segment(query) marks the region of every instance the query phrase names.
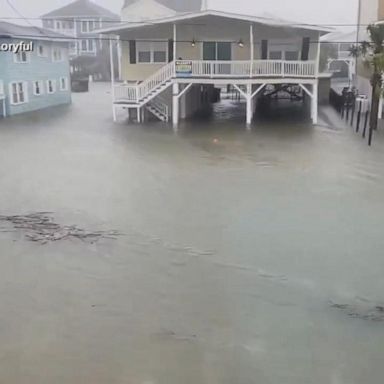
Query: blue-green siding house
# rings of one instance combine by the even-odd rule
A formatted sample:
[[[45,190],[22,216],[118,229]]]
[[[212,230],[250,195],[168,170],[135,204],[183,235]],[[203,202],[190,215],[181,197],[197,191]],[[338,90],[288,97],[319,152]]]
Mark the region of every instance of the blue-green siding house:
[[[38,110],[54,106],[71,103],[70,74],[69,56],[68,51],[69,43],[66,36],[35,27],[21,26],[5,22],[0,22],[0,117],[10,116],[26,112]],[[18,44],[23,41],[27,46],[32,47],[31,51],[24,50],[17,53],[9,50],[11,44]]]

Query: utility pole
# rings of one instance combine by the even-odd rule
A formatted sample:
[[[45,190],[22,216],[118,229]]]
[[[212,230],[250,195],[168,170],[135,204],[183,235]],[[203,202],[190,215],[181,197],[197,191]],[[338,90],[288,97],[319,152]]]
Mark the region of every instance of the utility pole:
[[[361,21],[361,14],[362,4],[362,0],[356,0],[358,1],[357,18],[356,38],[356,47],[358,47],[359,46]],[[356,54],[355,61],[355,68],[354,85],[356,88],[357,90],[357,78],[358,62],[358,58]]]

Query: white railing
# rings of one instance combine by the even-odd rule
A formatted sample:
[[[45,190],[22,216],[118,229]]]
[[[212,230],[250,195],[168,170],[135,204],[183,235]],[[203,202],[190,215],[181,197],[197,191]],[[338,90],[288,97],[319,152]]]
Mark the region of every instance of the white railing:
[[[149,93],[154,90],[160,85],[164,83],[174,77],[175,71],[175,65],[173,61],[164,66],[154,74],[141,83],[138,87],[138,98],[141,99],[145,97]]]
[[[187,73],[183,72],[179,77],[206,78],[285,78],[289,77],[294,78],[309,78],[317,76],[316,61],[285,61],[281,60],[229,61],[222,61],[184,60],[182,61],[191,63],[191,72]],[[156,91],[165,83],[175,77],[178,77],[175,62],[170,62],[140,84],[120,84],[115,86],[114,91],[114,95],[115,101],[144,102],[144,99],[150,95],[156,96]]]
[[[0,99],[4,98],[5,94],[4,89],[4,85],[3,80],[0,80]]]
[[[250,75],[251,65],[251,61],[192,61],[192,76],[201,77],[242,77]]]
[[[137,101],[138,90],[138,86],[136,85],[131,85],[124,83],[123,84],[119,84],[115,85],[114,90],[114,99],[115,101],[122,100],[126,101],[124,100],[135,102]]]
[[[316,63],[313,61],[285,61],[284,64],[284,76],[287,77],[315,77],[316,73]]]
[[[151,102],[148,104],[152,106],[162,114],[166,120],[168,120],[169,112],[169,108],[166,102],[162,99],[159,97],[152,99]]]
[[[316,72],[316,66],[314,61],[293,61],[271,60],[257,60],[252,62],[250,61],[192,61],[192,71],[191,76],[196,77],[208,77],[212,78],[223,77],[253,77],[251,78],[260,77],[314,77]]]
[[[151,92],[156,91],[157,88],[175,76],[175,65],[173,61],[164,66],[156,72],[151,76],[141,83],[137,85],[123,84],[119,84],[115,86],[114,91],[114,97],[115,101],[122,100],[132,102],[138,102],[150,94]]]
[[[258,60],[253,62],[253,67],[252,74],[253,72],[253,77],[265,77],[272,76],[274,77],[279,76],[283,76],[284,74],[284,70],[283,61],[279,60]]]

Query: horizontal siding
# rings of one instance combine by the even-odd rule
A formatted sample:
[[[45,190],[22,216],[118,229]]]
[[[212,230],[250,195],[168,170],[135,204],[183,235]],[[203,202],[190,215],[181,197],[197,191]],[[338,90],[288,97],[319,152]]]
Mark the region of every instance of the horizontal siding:
[[[177,50],[175,59],[180,57],[184,59],[198,60],[202,60],[202,41],[227,41],[232,42],[232,60],[250,60],[250,32],[248,23],[233,21],[223,20],[216,18],[207,18],[202,21],[198,28],[189,25],[181,26],[179,25],[177,29]],[[161,25],[155,28],[151,27],[129,32],[121,36],[122,44],[122,80],[137,81],[144,80],[162,66],[161,64],[130,64],[129,55],[129,44],[128,40],[133,39],[137,40],[144,39],[144,40],[159,39],[167,41],[173,37],[173,30],[171,26],[167,25]],[[254,59],[261,59],[261,42],[265,39],[271,42],[277,43],[282,42],[285,47],[290,47],[294,50],[298,50],[300,55],[303,37],[309,37],[311,41],[309,56],[309,60],[316,60],[318,47],[318,32],[289,28],[283,28],[255,25],[254,28]],[[240,39],[244,42],[244,47],[239,47],[237,43]],[[194,38],[197,42],[194,48],[190,43]]]
[[[70,70],[68,58],[68,51],[66,44],[54,42],[35,42],[35,51],[30,53],[30,61],[27,63],[14,63],[13,53],[3,52],[0,53],[0,63],[2,60],[5,69],[0,75],[3,79],[6,96],[6,106],[8,115],[12,115],[42,109],[53,106],[64,104],[69,104],[71,101],[71,94],[70,89],[63,91],[59,91],[59,79],[65,76],[68,80],[68,88],[70,88]],[[28,84],[28,102],[18,105],[14,105],[10,104],[9,84],[16,81],[25,82]],[[52,49],[59,46],[63,52],[63,61],[57,62],[52,62]],[[44,93],[40,96],[33,95],[33,82],[38,80],[42,81]],[[46,80],[56,80],[57,88],[55,93],[51,94],[47,94],[46,89]],[[37,53],[37,45],[41,43],[45,45],[47,53],[47,57],[39,57]],[[9,41],[8,39],[0,42]]]

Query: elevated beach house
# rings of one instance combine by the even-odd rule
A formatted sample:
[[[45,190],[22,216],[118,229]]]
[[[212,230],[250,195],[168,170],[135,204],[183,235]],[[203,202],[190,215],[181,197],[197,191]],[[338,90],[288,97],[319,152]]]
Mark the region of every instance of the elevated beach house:
[[[77,0],[41,16],[43,27],[59,33],[65,34],[71,38],[70,51],[70,61],[73,69],[79,72],[86,72],[91,75],[96,79],[102,79],[106,80],[110,78],[109,59],[109,44],[108,40],[103,38],[103,35],[96,31],[102,28],[106,28],[120,21],[120,17],[116,14],[108,10],[89,0]],[[117,50],[113,51],[117,60]]]
[[[357,37],[357,30],[347,32],[343,31],[334,32],[327,35],[323,36],[321,40],[323,49],[330,46],[334,47],[334,56],[328,58],[327,67],[329,72],[333,73],[333,77],[347,79],[351,82],[356,78],[356,59],[351,54],[351,48],[356,45]]]
[[[116,121],[117,110],[123,108],[134,114],[140,122],[148,112],[165,121],[171,117],[174,125],[178,124],[180,118],[188,117],[206,101],[211,86],[230,85],[237,89],[246,101],[246,123],[251,124],[256,103],[255,99],[271,85],[296,86],[311,100],[311,114],[313,122],[317,123],[318,113],[318,88],[320,37],[330,30],[314,25],[298,24],[276,19],[238,14],[206,9],[201,11],[181,13],[171,16],[144,21],[122,23],[102,32],[118,35],[122,44],[122,73],[123,83],[113,84],[113,114]]]
[[[69,43],[65,36],[36,27],[18,25],[0,21],[0,118],[21,113],[42,109],[53,106],[71,103],[70,78],[70,72],[68,54],[68,47]],[[17,44],[22,43],[24,48],[16,52],[6,48]]]

